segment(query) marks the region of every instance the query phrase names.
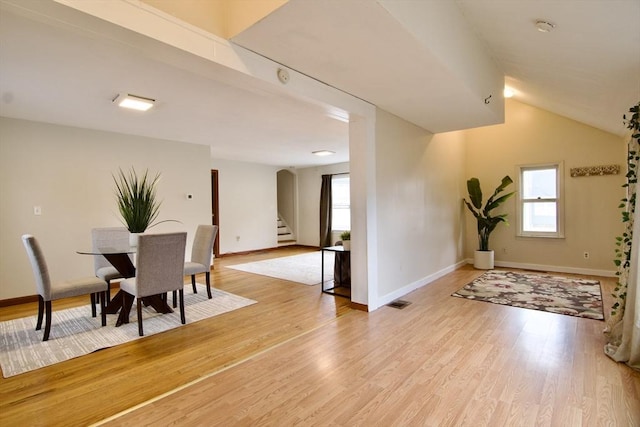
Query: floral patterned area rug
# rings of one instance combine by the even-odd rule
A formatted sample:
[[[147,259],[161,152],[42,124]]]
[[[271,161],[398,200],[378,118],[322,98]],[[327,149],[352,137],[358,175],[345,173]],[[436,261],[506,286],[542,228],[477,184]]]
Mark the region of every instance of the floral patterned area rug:
[[[600,281],[577,278],[572,278],[543,274],[490,270],[466,286],[452,294],[452,296],[510,306],[545,311],[554,313],[600,320],[604,320]]]

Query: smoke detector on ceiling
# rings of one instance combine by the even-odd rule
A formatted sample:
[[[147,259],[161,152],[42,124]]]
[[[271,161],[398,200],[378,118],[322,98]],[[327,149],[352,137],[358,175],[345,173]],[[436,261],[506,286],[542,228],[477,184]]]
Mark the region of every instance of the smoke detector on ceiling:
[[[290,78],[289,74],[287,70],[282,68],[279,68],[277,71],[277,76],[279,80],[282,84],[287,84]]]
[[[555,28],[555,24],[552,23],[544,20],[537,20],[535,24],[535,25],[538,30],[538,31],[546,33],[550,32]]]

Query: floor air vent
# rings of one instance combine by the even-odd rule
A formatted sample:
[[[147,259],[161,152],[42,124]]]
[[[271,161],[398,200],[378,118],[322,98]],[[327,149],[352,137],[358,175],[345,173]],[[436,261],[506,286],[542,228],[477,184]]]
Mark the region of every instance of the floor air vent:
[[[386,305],[393,308],[402,309],[409,305],[411,302],[403,300],[395,300]]]

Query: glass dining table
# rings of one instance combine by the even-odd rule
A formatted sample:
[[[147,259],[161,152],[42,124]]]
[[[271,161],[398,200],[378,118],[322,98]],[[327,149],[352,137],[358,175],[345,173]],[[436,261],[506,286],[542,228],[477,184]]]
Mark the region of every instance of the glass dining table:
[[[116,268],[123,278],[128,278],[135,277],[135,268],[130,255],[137,253],[137,247],[133,246],[105,246],[75,251],[79,254],[98,256],[103,256]],[[106,314],[118,314],[118,318],[116,322],[116,327],[129,323],[129,316],[135,297],[119,289],[116,294],[107,305],[106,310]],[[166,294],[160,294],[142,298],[142,301],[145,306],[150,306],[160,313],[172,313],[173,309],[166,303]]]

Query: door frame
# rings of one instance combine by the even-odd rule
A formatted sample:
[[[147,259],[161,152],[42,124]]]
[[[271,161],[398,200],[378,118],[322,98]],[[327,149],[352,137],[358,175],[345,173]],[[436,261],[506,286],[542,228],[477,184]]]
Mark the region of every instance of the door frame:
[[[215,257],[219,257],[220,253],[219,249],[220,231],[219,199],[218,195],[219,184],[218,186],[219,179],[219,175],[218,170],[211,169],[211,196],[212,204],[211,209],[212,221],[212,225],[218,225],[218,232],[216,238],[214,242],[213,252]]]

